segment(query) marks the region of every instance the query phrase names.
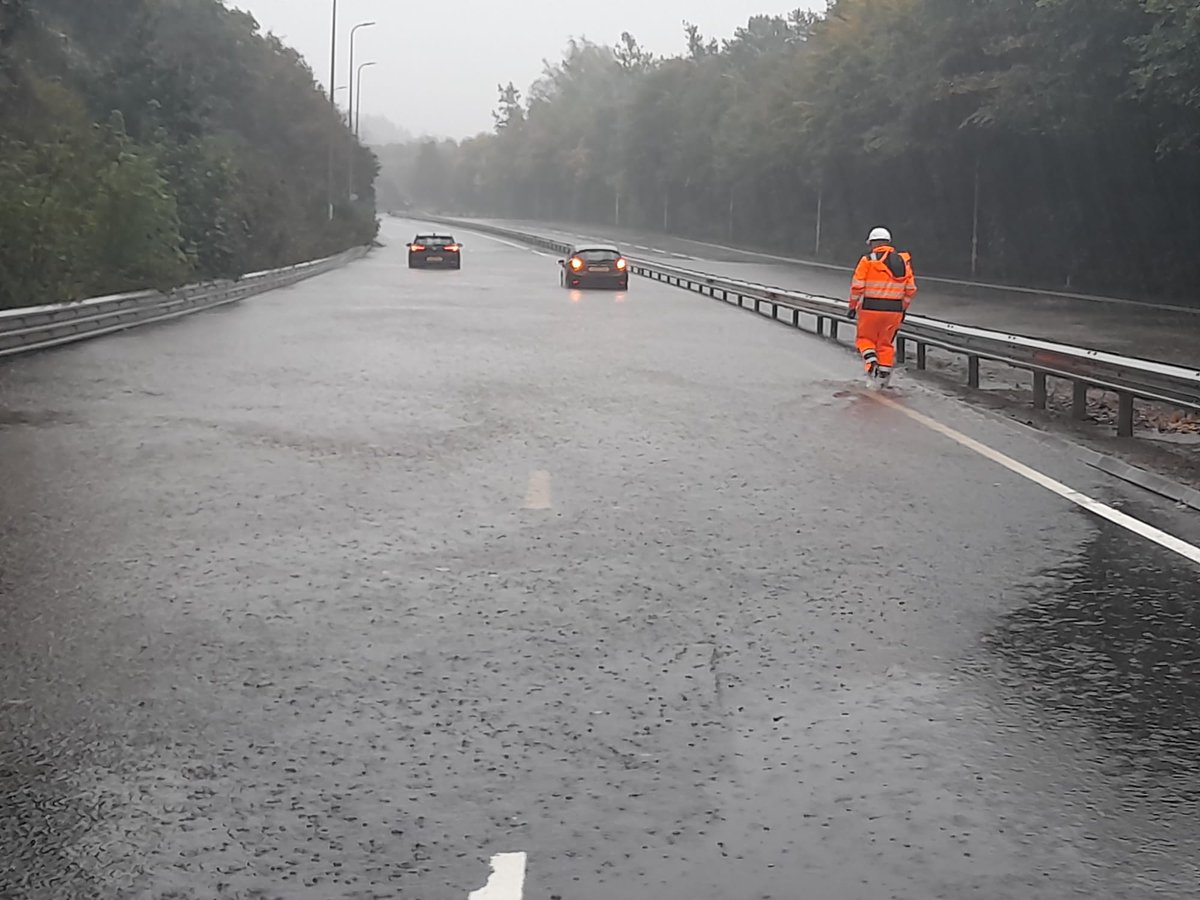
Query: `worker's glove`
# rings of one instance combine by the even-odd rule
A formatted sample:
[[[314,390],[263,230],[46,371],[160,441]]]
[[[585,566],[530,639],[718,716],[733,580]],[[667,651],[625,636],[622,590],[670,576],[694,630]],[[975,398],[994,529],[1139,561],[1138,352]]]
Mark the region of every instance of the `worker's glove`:
[[[848,311],[847,316],[850,320],[854,320],[857,316],[858,312],[858,308],[850,308]]]

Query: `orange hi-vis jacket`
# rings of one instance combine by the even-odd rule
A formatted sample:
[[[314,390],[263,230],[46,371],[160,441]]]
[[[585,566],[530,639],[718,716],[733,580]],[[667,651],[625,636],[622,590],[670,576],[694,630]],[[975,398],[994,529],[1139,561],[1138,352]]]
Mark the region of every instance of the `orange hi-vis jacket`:
[[[849,301],[849,309],[902,313],[907,310],[917,290],[910,255],[904,252],[897,252],[892,246],[882,245],[860,259],[853,277]],[[897,278],[888,266],[888,256],[896,253],[904,263],[904,277]]]

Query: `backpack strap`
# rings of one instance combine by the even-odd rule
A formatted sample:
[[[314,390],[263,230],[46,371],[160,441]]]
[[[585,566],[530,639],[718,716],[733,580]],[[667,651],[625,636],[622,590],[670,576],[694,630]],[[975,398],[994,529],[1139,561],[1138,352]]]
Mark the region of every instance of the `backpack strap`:
[[[907,271],[905,260],[898,251],[893,251],[886,256],[885,263],[895,279],[900,280],[905,278]]]

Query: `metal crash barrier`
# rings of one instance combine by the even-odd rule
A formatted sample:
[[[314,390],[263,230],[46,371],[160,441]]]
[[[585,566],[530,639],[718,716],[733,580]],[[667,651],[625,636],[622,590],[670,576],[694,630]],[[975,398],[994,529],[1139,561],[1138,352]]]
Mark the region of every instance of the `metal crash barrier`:
[[[897,342],[898,360],[903,363],[914,354],[917,369],[926,369],[929,347],[966,357],[968,386],[980,387],[980,360],[989,360],[1033,373],[1033,405],[1039,409],[1047,408],[1047,377],[1067,380],[1073,384],[1072,418],[1086,419],[1088,390],[1095,389],[1115,392],[1119,399],[1117,422],[1118,436],[1133,436],[1135,401],[1139,399],[1160,402],[1183,409],[1200,410],[1200,370],[1078,347],[1042,339],[973,327],[910,314],[906,319]],[[811,326],[816,334],[839,340],[841,324],[851,328],[846,301],[713,275],[630,256],[630,270],[634,274],[727,302],[796,327]],[[432,221],[496,235],[560,253],[569,253],[570,245],[538,235],[471,221],[425,216]]]
[[[59,346],[152,323],[161,322],[242,300],[250,296],[293,284],[340,267],[365,255],[368,247],[353,248],[335,256],[278,269],[248,274],[234,280],[223,280],[186,286],[166,291],[144,291],[90,299],[79,302],[0,310],[0,358]]]

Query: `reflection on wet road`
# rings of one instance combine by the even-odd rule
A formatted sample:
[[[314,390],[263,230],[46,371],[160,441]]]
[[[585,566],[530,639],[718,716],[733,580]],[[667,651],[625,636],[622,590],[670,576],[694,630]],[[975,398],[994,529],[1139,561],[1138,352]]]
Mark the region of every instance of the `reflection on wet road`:
[[[983,638],[996,663],[976,659],[970,667],[1002,695],[1000,701],[1063,760],[1075,760],[1073,803],[1088,810],[1091,825],[1082,838],[1095,846],[1113,840],[1125,845],[1137,864],[1111,865],[1114,896],[1188,896],[1200,881],[1198,836],[1194,825],[1200,815],[1200,595],[1194,573],[1176,566],[1168,553],[1129,542],[1115,527],[1103,526],[1075,558],[1042,573],[1020,590],[1021,602]],[[1096,808],[1087,798],[1110,796],[1111,809]]]
[[[1009,664],[1030,698],[1053,717],[1094,727],[1098,740],[1122,756],[1130,771],[1138,770],[1152,780],[1168,781],[1172,787],[1162,798],[1200,800],[1200,656],[1200,590],[1193,572],[1180,571],[1164,553],[1133,545],[1105,527],[1077,560],[1045,573],[1031,593],[1029,604],[1008,615],[988,642]]]
[[[217,898],[462,900],[488,883],[495,859],[525,859],[524,898],[699,900],[1058,900],[1064,896],[1193,898],[1199,878],[1196,572],[1183,562],[863,396],[844,351],[652,283],[624,294],[562,291],[553,260],[479,238],[462,273],[409,272],[404,263],[405,224],[392,224],[391,246],[352,268],[215,314],[0,366],[0,835],[0,897],[205,900]],[[1110,502],[1116,489],[1058,449],[902,382],[898,399]]]

